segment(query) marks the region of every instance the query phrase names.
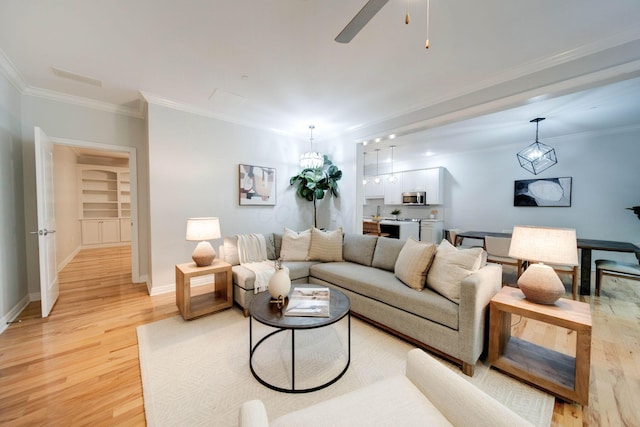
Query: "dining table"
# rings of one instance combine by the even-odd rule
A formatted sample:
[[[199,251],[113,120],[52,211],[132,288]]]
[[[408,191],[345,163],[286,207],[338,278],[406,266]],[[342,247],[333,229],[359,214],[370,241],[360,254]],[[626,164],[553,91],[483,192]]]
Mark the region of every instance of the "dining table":
[[[580,251],[580,284],[579,291],[580,295],[590,295],[591,291],[591,277],[592,251],[595,250],[626,253],[634,253],[640,264],[640,247],[632,243],[628,242],[615,241],[592,239],[577,238],[577,246]],[[501,232],[479,231],[465,231],[457,234],[455,245],[460,245],[463,239],[467,238],[480,240],[484,241],[485,236],[500,237],[510,238],[512,233]]]

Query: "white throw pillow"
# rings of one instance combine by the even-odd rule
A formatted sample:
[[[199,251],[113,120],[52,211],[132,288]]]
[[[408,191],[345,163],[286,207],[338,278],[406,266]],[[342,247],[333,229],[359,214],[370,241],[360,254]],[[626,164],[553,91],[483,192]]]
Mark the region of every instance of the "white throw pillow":
[[[333,262],[338,262],[343,261],[342,249],[343,237],[342,227],[332,231],[323,231],[316,228],[311,229],[311,241],[307,259],[312,261]]]
[[[425,277],[433,259],[437,247],[433,244],[422,243],[417,241],[410,237],[406,242],[400,252],[396,261],[394,271],[395,276],[408,286],[416,290],[421,291],[424,287],[425,281]]]
[[[463,279],[477,271],[482,266],[484,249],[480,248],[458,249],[452,245],[447,240],[443,240],[438,247],[431,267],[427,276],[427,286],[453,302],[459,303],[460,299],[460,284]]]
[[[311,241],[311,229],[305,230],[299,233],[285,227],[282,242],[280,254],[280,259],[284,261],[303,261],[307,260]]]

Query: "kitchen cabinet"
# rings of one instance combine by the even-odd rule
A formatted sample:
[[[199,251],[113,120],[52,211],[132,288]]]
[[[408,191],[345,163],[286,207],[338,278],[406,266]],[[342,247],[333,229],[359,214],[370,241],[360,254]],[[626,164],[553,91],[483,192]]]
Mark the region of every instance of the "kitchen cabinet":
[[[428,205],[440,205],[444,204],[444,168],[438,167],[439,168],[426,169],[426,201]]]
[[[92,219],[90,220],[81,220],[82,244],[87,245],[113,243],[121,242],[119,219]]]
[[[427,191],[427,169],[422,170],[418,170],[403,172],[402,175],[402,192],[410,192]]]
[[[384,205],[401,205],[402,203],[403,181],[402,174],[393,174],[396,178],[395,182],[390,182],[389,179],[391,175],[384,176],[383,185],[384,183]]]
[[[420,240],[424,242],[438,244],[442,241],[443,237],[443,220],[422,220],[420,224]]]

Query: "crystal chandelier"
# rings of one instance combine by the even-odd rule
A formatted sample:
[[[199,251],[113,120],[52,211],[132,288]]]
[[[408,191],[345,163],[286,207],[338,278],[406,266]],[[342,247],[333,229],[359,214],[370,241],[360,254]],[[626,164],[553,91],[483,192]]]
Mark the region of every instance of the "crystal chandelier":
[[[313,129],[316,127],[313,125],[309,125],[310,133],[310,150],[302,155],[300,161],[300,166],[304,169],[319,169],[323,167],[324,163],[324,156],[318,152],[314,152],[312,147],[313,141]]]

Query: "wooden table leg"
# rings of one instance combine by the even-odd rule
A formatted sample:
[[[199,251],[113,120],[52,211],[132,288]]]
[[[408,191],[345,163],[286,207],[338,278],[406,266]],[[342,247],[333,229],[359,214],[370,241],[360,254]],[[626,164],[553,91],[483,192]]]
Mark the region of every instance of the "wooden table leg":
[[[580,269],[581,267],[580,280],[580,295],[590,295],[591,291],[591,263],[592,253],[591,249],[581,248],[581,262]]]

